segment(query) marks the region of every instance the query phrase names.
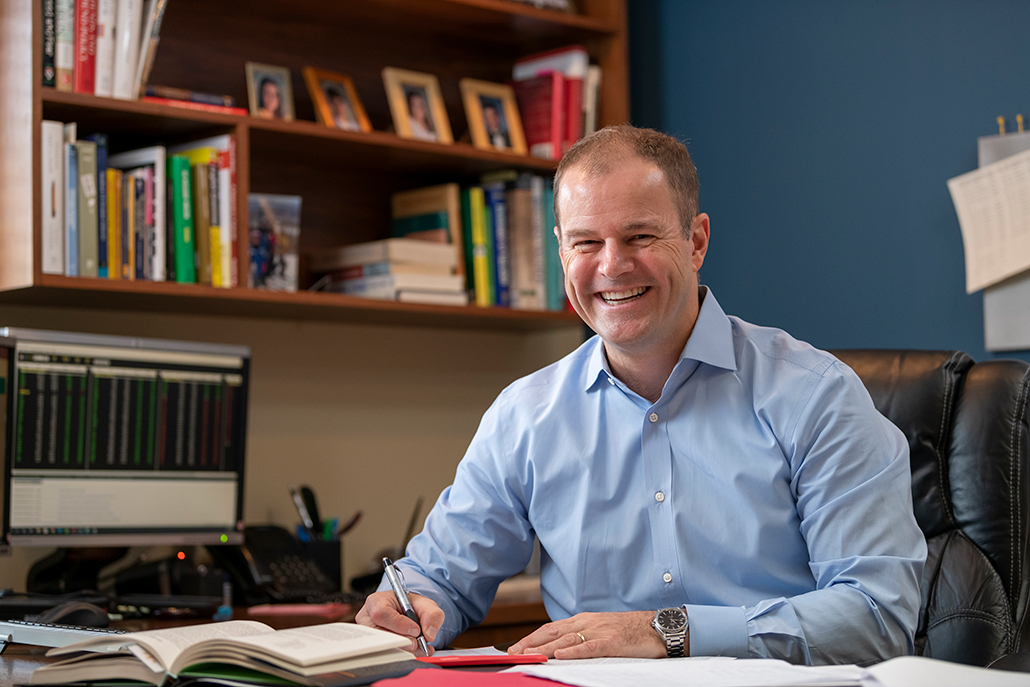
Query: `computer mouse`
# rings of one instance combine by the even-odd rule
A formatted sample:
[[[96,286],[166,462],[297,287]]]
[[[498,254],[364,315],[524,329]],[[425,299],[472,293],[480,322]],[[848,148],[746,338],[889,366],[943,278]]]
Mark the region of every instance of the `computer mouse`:
[[[37,617],[38,622],[44,623],[104,628],[108,627],[110,620],[106,610],[93,604],[80,601],[72,601],[59,604]]]

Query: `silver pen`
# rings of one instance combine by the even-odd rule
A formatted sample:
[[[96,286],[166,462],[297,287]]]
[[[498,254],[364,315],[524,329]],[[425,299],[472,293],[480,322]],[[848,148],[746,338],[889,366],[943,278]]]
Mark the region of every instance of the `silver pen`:
[[[405,615],[419,626],[419,634],[417,638],[418,645],[426,657],[430,655],[427,643],[422,633],[422,628],[417,616],[414,611],[405,588],[398,572],[390,558],[384,557],[382,560],[385,573],[390,583],[394,593]]]

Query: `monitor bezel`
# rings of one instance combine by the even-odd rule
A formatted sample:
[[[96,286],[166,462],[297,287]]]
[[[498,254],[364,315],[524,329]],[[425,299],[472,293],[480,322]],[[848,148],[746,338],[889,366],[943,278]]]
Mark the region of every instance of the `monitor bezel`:
[[[1,553],[9,552],[10,547],[71,547],[78,548],[101,547],[229,545],[241,545],[244,540],[243,512],[244,508],[247,421],[249,413],[245,411],[237,427],[240,456],[237,468],[236,523],[232,529],[199,531],[106,533],[86,534],[12,534],[11,529],[10,496],[15,413],[10,394],[11,384],[9,380],[8,385],[7,421],[4,439],[5,448],[2,467],[3,487]],[[241,358],[242,393],[245,408],[249,410],[250,347],[242,345],[111,335],[11,327],[0,327],[0,344],[9,349],[8,364],[8,379],[16,381],[18,343],[63,344],[151,350],[163,352],[195,353],[232,356]]]

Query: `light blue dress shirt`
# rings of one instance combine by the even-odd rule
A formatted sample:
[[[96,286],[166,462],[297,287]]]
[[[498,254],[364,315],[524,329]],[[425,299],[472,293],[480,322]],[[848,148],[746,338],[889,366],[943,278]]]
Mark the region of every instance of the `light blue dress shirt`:
[[[584,612],[647,610],[685,604],[690,623],[689,654],[784,658],[797,663],[855,662],[911,653],[919,603],[919,583],[927,548],[913,516],[908,447],[901,432],[876,411],[859,377],[835,358],[776,329],[758,327],[726,315],[709,291],[689,340],[657,403],[649,403],[611,375],[600,339],[595,337],[558,362],[511,384],[486,413],[451,485],[443,493],[400,562],[409,590],[435,599],[447,616],[436,645],[443,646],[487,612],[499,582],[525,567],[536,535],[541,543],[541,584],[545,606],[552,620]]]

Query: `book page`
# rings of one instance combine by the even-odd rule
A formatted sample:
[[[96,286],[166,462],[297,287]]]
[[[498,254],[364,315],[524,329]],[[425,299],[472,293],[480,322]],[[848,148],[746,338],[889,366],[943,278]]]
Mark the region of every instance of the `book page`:
[[[239,637],[230,642],[213,640],[183,653],[176,661],[175,669],[179,670],[185,666],[207,661],[209,652],[235,649],[246,655],[274,662],[280,665],[311,666],[393,648],[408,647],[411,639],[383,631],[353,624],[331,623],[277,631],[273,633],[254,636]]]
[[[231,621],[222,623],[211,623],[174,628],[145,631],[92,639],[49,651],[48,656],[69,654],[81,651],[110,650],[137,644],[144,647],[167,669],[172,665],[181,651],[192,645],[217,639],[228,639],[263,634],[273,634],[274,630],[263,623],[252,621]]]

